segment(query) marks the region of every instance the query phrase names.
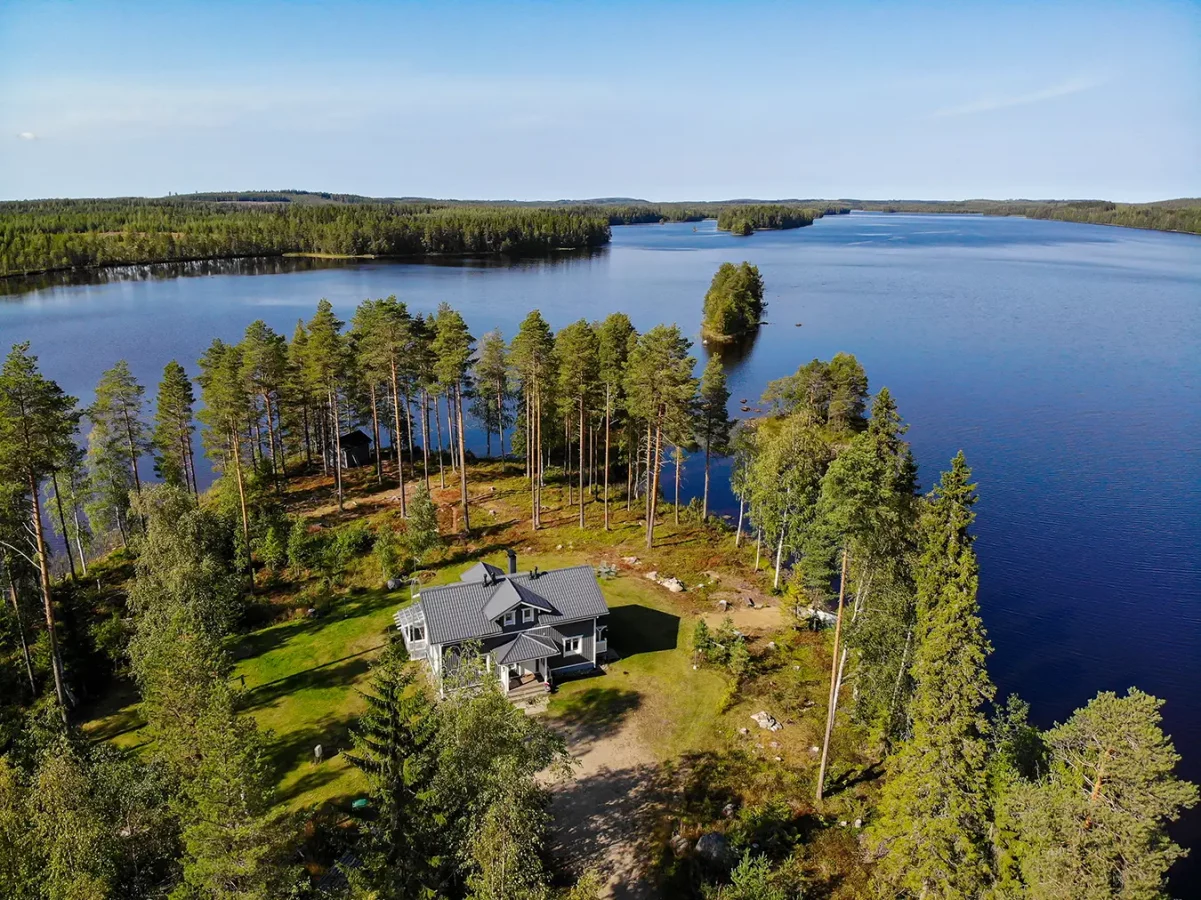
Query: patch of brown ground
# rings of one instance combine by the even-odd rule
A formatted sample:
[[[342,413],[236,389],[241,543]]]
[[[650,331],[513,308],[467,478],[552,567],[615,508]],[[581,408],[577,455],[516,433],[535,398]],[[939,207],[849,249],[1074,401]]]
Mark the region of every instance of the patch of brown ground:
[[[578,763],[571,779],[552,786],[551,812],[554,819],[552,853],[576,875],[591,867],[599,870],[605,880],[603,896],[617,900],[643,900],[657,895],[649,873],[653,862],[651,839],[656,821],[663,812],[663,795],[656,758],[638,738],[632,724],[628,721],[601,734],[552,724],[566,734],[569,748]]]

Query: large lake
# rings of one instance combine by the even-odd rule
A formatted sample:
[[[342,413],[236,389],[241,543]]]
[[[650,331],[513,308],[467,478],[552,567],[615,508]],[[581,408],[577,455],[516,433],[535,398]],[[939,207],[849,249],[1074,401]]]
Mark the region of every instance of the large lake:
[[[30,339],[46,373],[86,401],[101,371],[123,356],[146,384],[155,385],[167,360],[177,358],[194,373],[196,357],[214,336],[236,341],[249,321],[260,317],[287,334],[325,296],[346,319],[361,299],[395,294],[420,312],[447,301],[462,311],[477,335],[497,326],[510,338],[525,312],[537,306],[554,327],[624,309],[640,329],[669,321],[696,335],[703,293],[720,262],[748,260],[759,266],[767,283],[770,322],[741,359],[729,361],[733,413],[743,397],[754,403],[765,384],[813,358],[851,351],[864,363],[874,388],[888,385],[906,417],[926,488],[961,447],[979,481],[980,602],[995,650],[990,669],[1003,692],[1016,691],[1031,702],[1040,725],[1060,720],[1099,691],[1139,687],[1166,699],[1165,717],[1190,779],[1201,782],[1201,262],[1201,238],[1075,224],[1002,218],[854,214],[822,219],[810,228],[736,238],[716,232],[713,222],[615,228],[611,246],[594,253],[535,262],[453,261],[396,264],[283,261],[192,267],[190,277],[158,278],[136,271],[106,283],[49,287],[0,298],[0,347]],[[1195,859],[1175,883],[1179,894],[1198,879]],[[1199,846],[1196,815],[1179,833],[1187,845]],[[730,509],[728,485],[721,484],[716,507]],[[695,494],[701,478],[692,470],[685,488]]]

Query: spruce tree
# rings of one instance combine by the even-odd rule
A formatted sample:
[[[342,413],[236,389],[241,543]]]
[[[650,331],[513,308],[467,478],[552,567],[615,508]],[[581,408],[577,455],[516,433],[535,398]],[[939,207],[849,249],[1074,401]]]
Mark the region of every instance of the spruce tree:
[[[926,502],[920,522],[920,553],[916,570],[917,602],[916,646],[912,670],[916,688],[911,705],[912,735],[890,760],[872,837],[883,853],[875,874],[885,887],[898,895],[932,898],[967,898],[979,896],[989,882],[990,864],[988,843],[987,724],[982,709],[996,693],[984,666],[990,650],[979,615],[977,601],[978,569],[969,529],[974,517],[975,486],[961,451]]]
[[[439,843],[432,811],[426,808],[426,794],[432,773],[432,742],[436,734],[437,720],[427,685],[418,668],[409,664],[401,642],[392,642],[374,663],[370,689],[364,696],[368,707],[352,729],[353,750],[345,757],[365,774],[378,816],[366,837],[363,868],[356,878],[383,900],[402,900],[426,897],[426,891],[436,890],[440,884]]]
[[[152,441],[155,452],[155,470],[165,483],[182,486],[198,496],[192,441],[194,431],[193,412],[195,397],[191,383],[184,368],[177,361],[173,360],[166,365],[157,393],[155,422]]]
[[[247,555],[247,565],[249,570],[250,534],[250,520],[247,496],[247,481],[244,471],[244,449],[246,441],[243,431],[247,421],[250,403],[241,374],[241,354],[239,348],[215,339],[198,361],[201,373],[197,380],[201,388],[204,407],[198,416],[205,428],[202,438],[205,447],[217,468],[224,473],[233,472],[238,492],[243,547]]]

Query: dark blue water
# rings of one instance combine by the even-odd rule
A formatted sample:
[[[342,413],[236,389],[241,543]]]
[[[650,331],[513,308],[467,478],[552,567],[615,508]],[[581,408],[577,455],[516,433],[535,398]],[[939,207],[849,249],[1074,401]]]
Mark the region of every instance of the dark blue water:
[[[1031,702],[1040,725],[1062,719],[1100,690],[1123,690],[1133,684],[1168,700],[1164,713],[1189,778],[1201,781],[1201,349],[1201,237],[1009,218],[855,215],[823,219],[808,229],[735,238],[716,232],[712,223],[615,228],[612,246],[594,254],[515,264],[463,260],[428,264],[269,263],[269,275],[215,275],[47,288],[0,301],[0,345],[30,338],[47,374],[85,399],[103,369],[125,356],[138,376],[152,386],[171,357],[189,366],[214,336],[236,341],[250,320],[260,317],[287,333],[325,296],[347,320],[359,300],[394,293],[422,312],[446,300],[463,312],[477,335],[498,326],[510,337],[527,310],[538,306],[554,327],[624,309],[641,330],[665,320],[696,334],[703,292],[720,262],[747,259],[761,267],[768,289],[768,324],[742,357],[728,361],[733,399],[755,401],[765,384],[812,358],[847,350],[860,358],[876,387],[887,385],[898,399],[927,486],[956,451],[963,448],[979,482],[978,529],[983,614],[996,649],[990,668],[1002,691],[1018,691]],[[1194,863],[1179,873],[1178,894],[1197,884]],[[1180,833],[1188,845],[1199,846],[1195,816]],[[717,507],[732,507],[727,485],[720,486]],[[689,471],[687,493],[699,489],[699,472]]]

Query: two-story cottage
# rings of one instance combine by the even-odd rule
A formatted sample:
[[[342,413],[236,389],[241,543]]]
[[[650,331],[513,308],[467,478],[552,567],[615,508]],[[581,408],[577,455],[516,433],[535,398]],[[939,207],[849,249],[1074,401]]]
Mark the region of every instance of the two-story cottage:
[[[457,584],[426,587],[413,604],[395,613],[394,620],[403,637],[411,658],[426,660],[440,685],[445,672],[455,664],[462,643],[477,642],[484,652],[486,672],[495,674],[503,692],[515,697],[548,690],[555,676],[591,670],[607,654],[607,607],[592,567],[583,566],[547,571],[517,572],[516,554],[510,550],[508,572],[482,561],[463,572]]]

